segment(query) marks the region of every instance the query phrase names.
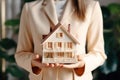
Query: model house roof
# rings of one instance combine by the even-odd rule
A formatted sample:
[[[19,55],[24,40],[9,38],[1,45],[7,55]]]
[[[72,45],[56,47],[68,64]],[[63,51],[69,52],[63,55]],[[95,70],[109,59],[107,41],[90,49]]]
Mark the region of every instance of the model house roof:
[[[64,28],[64,26],[59,23],[55,26],[55,27],[53,31],[50,33],[43,39],[42,44],[44,44],[44,43],[56,30],[61,29],[72,41],[78,44],[80,44],[78,40],[69,32]]]

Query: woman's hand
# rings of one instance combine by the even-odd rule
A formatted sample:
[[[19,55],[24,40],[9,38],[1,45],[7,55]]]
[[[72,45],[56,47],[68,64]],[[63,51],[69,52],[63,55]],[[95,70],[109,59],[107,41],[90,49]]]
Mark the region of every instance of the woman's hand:
[[[33,56],[32,63],[33,68],[35,66],[40,68],[47,67],[59,67],[63,66],[63,64],[55,63],[42,63],[42,57],[39,57],[41,56],[37,54]]]
[[[32,69],[33,73],[38,74],[40,73],[42,68],[48,65],[40,63],[42,62],[42,57],[41,59],[40,55],[36,54],[34,55],[33,55],[31,63],[32,67]]]
[[[78,57],[77,55],[78,62],[77,63],[69,64],[64,64],[63,67],[66,68],[70,69],[74,69],[75,73],[79,76],[80,76],[84,73],[85,67],[85,63],[83,59],[83,57],[84,56],[80,55]]]
[[[36,54],[34,55],[33,55],[31,63],[32,65],[32,67],[37,67],[41,69],[44,67],[47,67],[47,64],[43,64],[42,61],[42,57],[40,55]]]
[[[83,56],[79,55],[77,56],[78,62],[77,63],[69,64],[64,64],[63,67],[66,68],[83,68],[85,65],[85,63],[83,59]]]
[[[40,55],[36,54],[36,55],[33,55],[32,61],[31,64],[32,64],[32,69],[35,74],[39,74],[42,68],[45,68],[45,67],[53,67],[54,68],[54,67],[63,67],[63,68],[75,69],[75,70],[79,68],[82,69],[85,66],[85,64],[82,57],[81,56],[77,56],[78,59],[78,62],[77,63],[73,63],[73,64],[60,64],[60,63],[42,63],[42,57],[40,57]],[[77,71],[78,71],[78,70]]]

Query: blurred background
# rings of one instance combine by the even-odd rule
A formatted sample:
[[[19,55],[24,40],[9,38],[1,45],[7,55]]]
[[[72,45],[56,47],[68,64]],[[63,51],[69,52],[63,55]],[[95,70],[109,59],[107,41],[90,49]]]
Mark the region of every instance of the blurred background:
[[[0,0],[0,80],[28,80],[28,73],[24,70],[17,66],[15,61],[14,56],[17,44],[18,34],[20,19],[21,11],[24,4],[24,3],[33,1],[35,0]],[[104,27],[104,32],[105,48],[106,56],[107,54],[108,58],[104,64],[100,67],[93,71],[94,80],[120,80],[120,0],[99,0],[101,7],[103,15]]]

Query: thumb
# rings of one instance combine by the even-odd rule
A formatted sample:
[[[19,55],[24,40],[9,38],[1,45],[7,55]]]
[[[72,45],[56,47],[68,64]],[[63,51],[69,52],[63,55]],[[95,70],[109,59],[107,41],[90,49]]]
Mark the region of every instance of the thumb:
[[[63,67],[66,68],[77,68],[78,67],[80,63],[78,62],[79,63],[68,64],[64,64]]]
[[[40,57],[40,55],[39,54],[35,54],[34,56],[33,54],[33,59],[39,59]]]
[[[40,58],[40,55],[36,54],[35,57],[36,59]]]

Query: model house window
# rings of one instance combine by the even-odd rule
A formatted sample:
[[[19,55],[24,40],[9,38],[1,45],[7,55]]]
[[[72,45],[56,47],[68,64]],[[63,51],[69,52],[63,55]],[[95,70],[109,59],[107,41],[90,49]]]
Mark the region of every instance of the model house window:
[[[62,42],[58,42],[58,47],[62,48],[60,47],[62,47]]]
[[[51,42],[47,42],[46,44],[46,48],[49,49],[53,49],[53,43]]]
[[[47,58],[53,58],[54,53],[50,52],[46,52],[45,54],[44,52],[44,57]]]
[[[72,58],[72,52],[67,52],[67,58]]]
[[[59,57],[64,57],[64,52],[58,52],[57,55]]]
[[[62,42],[55,42],[55,48],[62,48]]]
[[[72,49],[73,47],[73,46],[72,42],[67,42],[67,47],[68,49]]]
[[[63,33],[61,31],[60,33],[56,33],[56,37],[58,38],[62,38],[63,37]]]

